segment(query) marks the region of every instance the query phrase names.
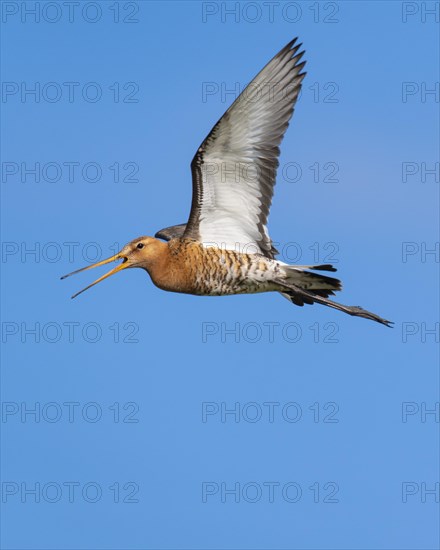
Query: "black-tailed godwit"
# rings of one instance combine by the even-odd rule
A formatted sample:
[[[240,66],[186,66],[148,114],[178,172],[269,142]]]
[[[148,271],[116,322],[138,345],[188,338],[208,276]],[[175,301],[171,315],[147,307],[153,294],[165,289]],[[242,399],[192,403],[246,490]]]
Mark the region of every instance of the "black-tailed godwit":
[[[63,277],[115,261],[123,260],[119,265],[73,296],[74,297],[113,274],[128,268],[138,267],[147,271],[155,285],[163,290],[205,296],[216,296],[277,291],[296,305],[319,303],[352,315],[367,318],[389,326],[390,322],[357,306],[346,306],[329,300],[328,296],[342,288],[338,279],[313,273],[307,270],[336,271],[331,265],[289,265],[274,258],[277,253],[268,234],[267,223],[278,165],[279,147],[289,123],[304,77],[301,45],[294,39],[273,58],[252,81],[214,126],[199,148],[191,164],[193,187],[191,212],[187,223],[166,228],[156,233],[155,238],[146,236],[137,238],[126,245],[114,256],[73,272]]]

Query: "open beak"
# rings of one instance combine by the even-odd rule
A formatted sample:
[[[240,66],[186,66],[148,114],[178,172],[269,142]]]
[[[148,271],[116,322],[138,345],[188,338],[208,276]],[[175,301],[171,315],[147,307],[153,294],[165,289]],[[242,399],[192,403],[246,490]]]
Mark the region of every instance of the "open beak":
[[[101,266],[118,260],[123,260],[123,262],[102,276],[86,287],[75,294],[71,297],[72,299],[95,285],[100,282],[114,274],[130,266],[126,257],[119,253],[109,258],[104,260],[77,270],[61,277],[62,280],[70,276],[86,270]]]

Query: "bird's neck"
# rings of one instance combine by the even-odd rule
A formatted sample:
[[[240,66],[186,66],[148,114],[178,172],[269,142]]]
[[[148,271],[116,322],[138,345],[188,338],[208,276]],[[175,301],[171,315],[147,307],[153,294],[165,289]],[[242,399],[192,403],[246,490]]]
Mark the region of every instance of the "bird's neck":
[[[175,282],[173,275],[174,274],[172,256],[168,243],[157,240],[154,244],[154,256],[152,257],[142,266],[149,274],[153,283],[160,288],[166,290]]]
[[[173,239],[167,243],[159,242],[158,252],[153,262],[145,268],[148,272],[154,284],[161,289],[176,292],[191,293],[191,263],[192,257],[188,257],[189,248],[194,248],[193,243],[189,242],[185,239]]]

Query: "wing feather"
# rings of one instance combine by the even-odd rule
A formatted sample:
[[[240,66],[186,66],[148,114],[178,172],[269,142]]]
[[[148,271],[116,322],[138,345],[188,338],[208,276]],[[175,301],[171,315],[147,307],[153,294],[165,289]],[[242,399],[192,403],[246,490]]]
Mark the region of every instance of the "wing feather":
[[[276,252],[272,245],[267,228],[267,220],[271,204],[278,165],[279,147],[289,123],[301,87],[301,83],[306,73],[301,71],[306,63],[300,61],[305,51],[297,53],[300,47],[295,38],[281,50],[259,73],[214,126],[210,133],[199,148],[191,164],[193,183],[193,196],[190,217],[183,236],[198,240],[206,246],[216,246],[250,252],[261,253],[272,258]]]

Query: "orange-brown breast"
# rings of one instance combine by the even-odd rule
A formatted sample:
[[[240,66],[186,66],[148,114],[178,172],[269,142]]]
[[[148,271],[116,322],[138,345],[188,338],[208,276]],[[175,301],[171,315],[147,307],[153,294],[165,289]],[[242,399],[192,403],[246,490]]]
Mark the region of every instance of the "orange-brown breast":
[[[163,290],[186,293],[192,293],[194,267],[198,260],[198,247],[194,245],[193,241],[185,239],[171,239],[166,245],[166,249],[161,250],[161,254],[155,260],[147,269],[154,284]]]

